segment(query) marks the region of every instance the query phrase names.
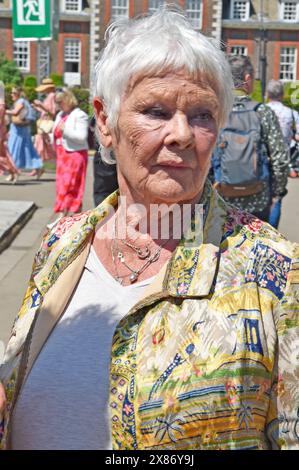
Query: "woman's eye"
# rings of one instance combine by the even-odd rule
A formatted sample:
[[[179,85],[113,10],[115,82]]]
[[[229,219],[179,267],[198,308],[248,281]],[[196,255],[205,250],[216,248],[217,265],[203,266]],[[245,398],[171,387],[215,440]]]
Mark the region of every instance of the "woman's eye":
[[[208,121],[214,118],[211,112],[200,112],[191,117],[191,119],[192,121],[197,120],[204,121]]]
[[[158,107],[154,107],[150,108],[147,108],[143,113],[150,116],[157,118],[163,118],[165,119],[169,117],[169,112],[166,110],[162,108]]]

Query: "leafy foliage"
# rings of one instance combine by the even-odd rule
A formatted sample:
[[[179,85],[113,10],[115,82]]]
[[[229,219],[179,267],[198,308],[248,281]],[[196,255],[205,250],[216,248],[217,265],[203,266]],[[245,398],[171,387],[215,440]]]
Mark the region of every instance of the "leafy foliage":
[[[88,89],[81,88],[76,86],[69,89],[73,92],[77,99],[79,108],[81,109],[88,114],[90,114],[89,94],[90,94]]]
[[[252,94],[250,95],[252,100],[259,102],[262,102],[262,92],[261,81],[259,80],[255,80],[254,84],[254,88]]]
[[[24,84],[23,82],[24,87],[29,87],[33,88],[37,87],[37,80],[36,76],[32,75],[27,75],[24,79]]]
[[[4,84],[11,84],[19,86],[22,84],[22,75],[20,71],[14,62],[6,58],[7,57],[3,54],[5,53],[0,53],[0,81],[3,81]]]
[[[50,77],[54,83],[56,87],[62,87],[64,86],[63,77],[62,75],[56,74],[54,74],[54,73],[50,75]]]
[[[29,102],[33,102],[37,97],[37,92],[35,91],[35,87],[27,86],[23,86],[23,91],[25,95]]]

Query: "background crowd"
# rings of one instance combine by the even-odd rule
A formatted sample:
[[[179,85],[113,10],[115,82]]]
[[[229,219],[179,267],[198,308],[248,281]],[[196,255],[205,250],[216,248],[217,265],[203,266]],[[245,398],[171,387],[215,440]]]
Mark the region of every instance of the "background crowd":
[[[44,172],[44,162],[51,160],[55,161],[56,167],[56,198],[53,211],[62,215],[77,213],[81,210],[85,184],[88,153],[88,115],[78,107],[77,99],[71,91],[66,88],[57,90],[51,78],[46,78],[36,90],[43,98],[30,103],[20,87],[13,87],[11,91],[12,109],[5,109],[5,100],[4,87],[0,85],[0,156],[0,169],[8,181],[16,185],[22,171],[30,171],[29,175],[39,180]],[[37,129],[33,136],[32,129]]]

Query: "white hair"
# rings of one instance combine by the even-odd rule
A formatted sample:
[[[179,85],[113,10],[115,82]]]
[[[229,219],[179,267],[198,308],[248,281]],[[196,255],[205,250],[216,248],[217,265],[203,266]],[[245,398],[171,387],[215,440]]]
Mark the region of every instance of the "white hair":
[[[281,81],[271,79],[273,80],[270,80],[267,86],[267,93],[269,98],[275,100],[279,100],[283,97],[284,93],[284,89],[283,84]]]
[[[224,55],[216,41],[201,34],[194,29],[182,10],[173,6],[166,5],[161,7],[153,15],[132,19],[121,19],[111,24],[106,31],[105,39],[107,43],[95,68],[95,84],[94,95],[101,98],[104,102],[108,125],[113,128],[117,125],[118,115],[121,100],[127,89],[131,77],[144,72],[145,76],[152,76],[165,71],[175,71],[183,68],[195,78],[200,74],[207,80],[218,96],[220,115],[219,126],[224,124],[231,109],[233,101],[232,89],[233,85],[230,68]],[[106,152],[102,150],[102,158],[105,159]]]

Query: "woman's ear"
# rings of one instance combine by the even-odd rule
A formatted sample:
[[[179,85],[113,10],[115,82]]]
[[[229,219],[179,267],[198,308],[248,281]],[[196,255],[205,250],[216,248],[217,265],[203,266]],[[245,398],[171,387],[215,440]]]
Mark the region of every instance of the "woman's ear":
[[[104,103],[102,99],[98,97],[95,97],[93,101],[94,108],[97,127],[99,132],[101,142],[104,147],[109,148],[112,144],[112,138],[110,130],[107,124],[107,116],[104,109]]]

